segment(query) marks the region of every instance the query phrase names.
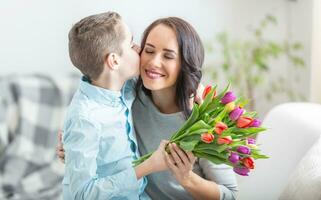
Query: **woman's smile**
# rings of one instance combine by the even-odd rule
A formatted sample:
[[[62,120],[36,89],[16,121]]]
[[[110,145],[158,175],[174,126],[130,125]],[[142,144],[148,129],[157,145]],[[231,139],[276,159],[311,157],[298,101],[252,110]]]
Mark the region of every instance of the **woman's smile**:
[[[149,69],[145,69],[145,73],[147,78],[152,79],[158,79],[163,77],[166,76],[161,73],[156,71],[157,70]]]

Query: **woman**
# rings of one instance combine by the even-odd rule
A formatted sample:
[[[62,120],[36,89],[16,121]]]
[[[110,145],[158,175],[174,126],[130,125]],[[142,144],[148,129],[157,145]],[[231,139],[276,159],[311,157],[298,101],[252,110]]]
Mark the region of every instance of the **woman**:
[[[177,130],[178,130],[190,114],[191,102],[191,98],[195,95],[202,76],[201,69],[204,58],[204,49],[198,35],[192,26],[182,19],[174,17],[169,17],[156,20],[144,32],[141,45],[142,49],[141,56],[141,75],[138,81],[136,89],[138,96],[133,105],[133,118],[138,144],[139,150],[142,155],[152,151],[158,147],[159,141],[165,138],[169,138]],[[225,165],[216,165],[204,159],[195,159],[193,155],[189,152],[185,153],[174,144],[170,145],[171,155],[167,156],[167,164],[172,174],[168,171],[160,173],[149,175],[146,190],[147,194],[153,199],[159,199],[163,200],[168,199],[235,199],[235,194],[237,190],[237,186],[234,173],[231,168]]]

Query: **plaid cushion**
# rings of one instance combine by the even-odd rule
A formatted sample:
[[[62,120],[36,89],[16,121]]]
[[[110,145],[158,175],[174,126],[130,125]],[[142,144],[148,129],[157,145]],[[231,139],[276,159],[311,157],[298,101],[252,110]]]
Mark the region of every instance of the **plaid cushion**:
[[[38,75],[30,75],[28,76],[9,76],[0,78],[0,199],[61,199],[61,195],[62,189],[61,184],[64,166],[57,159],[55,153],[55,148],[57,140],[57,132],[62,126],[63,119],[65,110],[78,84],[79,76],[74,75],[63,77],[57,77]]]

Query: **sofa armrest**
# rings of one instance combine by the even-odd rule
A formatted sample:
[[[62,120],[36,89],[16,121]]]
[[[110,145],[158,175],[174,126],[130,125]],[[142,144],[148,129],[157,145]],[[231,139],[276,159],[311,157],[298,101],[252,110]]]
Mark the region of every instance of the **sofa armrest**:
[[[321,109],[321,105],[310,103],[287,103],[275,107],[269,112],[264,120],[263,125],[269,129],[266,132],[260,135],[259,135],[257,143],[262,144],[261,148],[263,153],[271,157],[266,160],[259,160],[256,164],[256,168],[249,177],[239,177],[239,195],[240,199],[262,199],[263,196],[266,199],[278,199],[288,180],[291,173],[295,168],[303,157],[313,144],[317,141],[321,134],[320,117]],[[255,185],[255,190],[252,189]]]
[[[9,77],[0,79],[0,92],[1,90],[0,97],[0,155],[2,154],[5,149],[13,139],[15,135],[13,135],[17,132],[15,130],[17,126],[18,118],[18,111],[17,104],[15,96],[12,85],[10,83],[10,75]]]

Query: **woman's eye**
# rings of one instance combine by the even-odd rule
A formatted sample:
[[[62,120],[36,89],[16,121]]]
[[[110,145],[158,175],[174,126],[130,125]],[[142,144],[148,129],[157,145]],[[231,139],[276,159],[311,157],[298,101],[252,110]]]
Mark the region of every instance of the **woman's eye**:
[[[145,53],[153,53],[153,51],[149,49],[145,49]]]
[[[166,55],[165,53],[164,57],[167,59],[174,59],[174,56],[170,55]]]

